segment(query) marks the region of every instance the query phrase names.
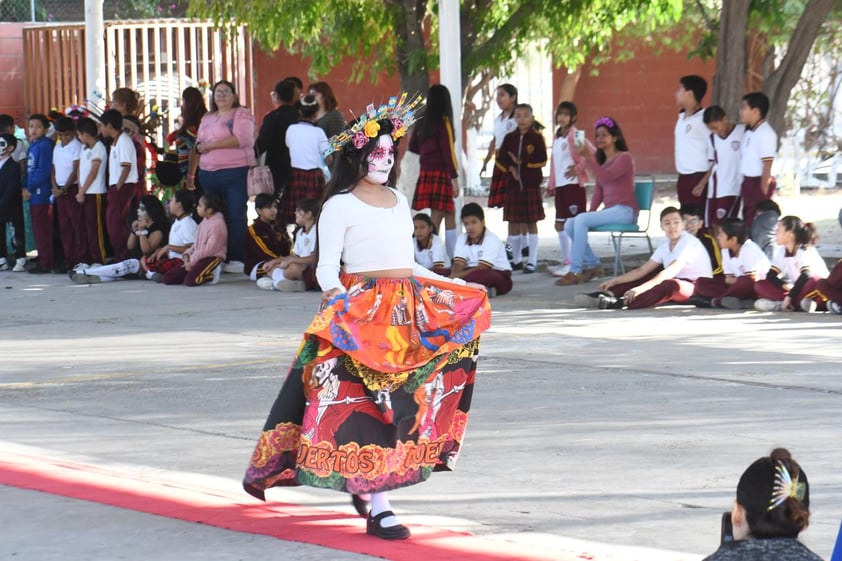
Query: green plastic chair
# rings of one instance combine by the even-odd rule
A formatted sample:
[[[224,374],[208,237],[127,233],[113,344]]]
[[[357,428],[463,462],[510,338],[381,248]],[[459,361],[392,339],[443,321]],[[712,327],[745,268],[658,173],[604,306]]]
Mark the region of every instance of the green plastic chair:
[[[630,224],[609,224],[597,226],[589,230],[593,232],[605,232],[610,233],[615,255],[614,260],[614,277],[626,272],[621,258],[622,242],[624,238],[634,237],[646,239],[651,254],[653,250],[651,239],[648,232],[650,226],[655,182],[654,175],[647,178],[638,178],[635,182],[635,194],[639,208],[637,222]]]

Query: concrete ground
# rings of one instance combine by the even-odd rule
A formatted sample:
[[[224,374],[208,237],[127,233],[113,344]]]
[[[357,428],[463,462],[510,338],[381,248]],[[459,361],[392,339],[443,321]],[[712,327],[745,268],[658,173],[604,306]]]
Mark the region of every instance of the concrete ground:
[[[493,300],[493,328],[484,336],[473,410],[465,449],[456,471],[392,494],[394,508],[408,524],[469,531],[489,539],[538,548],[550,558],[572,559],[571,551],[586,551],[596,559],[698,559],[718,546],[720,512],[729,509],[740,473],[751,462],[777,446],[789,447],[810,477],[813,516],[802,540],[822,557],[829,558],[842,516],[842,431],[839,416],[842,394],[838,316],[714,311],[677,306],[637,312],[574,309],[573,294],[596,286],[556,287],[546,272],[532,275],[516,274],[513,293]],[[63,277],[0,272],[0,459],[21,454],[81,463],[129,474],[141,473],[235,493],[262,424],[320,295],[282,294],[259,291],[243,278],[226,274],[219,285],[187,289],[134,280],[79,287]],[[275,552],[304,559],[366,559],[370,557],[178,521],[59,496],[0,486],[0,559],[251,559]],[[269,499],[350,513],[344,495],[298,488],[272,491]],[[819,195],[791,202],[791,208],[810,209],[830,233],[841,202],[837,196]],[[541,253],[551,260],[555,239],[542,223]],[[598,252],[607,258],[608,240],[595,240]],[[497,230],[500,221],[491,211],[488,223]]]

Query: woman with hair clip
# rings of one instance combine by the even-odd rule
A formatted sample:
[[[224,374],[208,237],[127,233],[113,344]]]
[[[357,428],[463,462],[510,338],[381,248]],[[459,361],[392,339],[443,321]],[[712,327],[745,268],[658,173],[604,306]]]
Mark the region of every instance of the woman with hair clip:
[[[769,456],[758,459],[747,468],[740,478],[730,519],[733,532],[732,537],[723,532],[723,542],[719,549],[702,561],[819,561],[822,559],[797,540],[797,536],[809,525],[809,486],[806,475],[786,449],[779,448],[772,451]]]
[[[436,471],[452,470],[460,451],[472,395],[480,334],[490,326],[490,308],[483,287],[445,278],[414,264],[413,223],[406,197],[392,187],[395,145],[415,119],[412,110],[420,100],[404,103],[406,96],[378,108],[371,105],[351,128],[330,139],[332,150],[339,149],[318,222],[317,279],[323,291],[321,309],[305,332],[304,340],[265,424],[244,479],[244,490],[263,500],[267,487],[305,485],[348,492],[358,513],[367,518],[366,533],[382,539],[407,539],[411,534],[391,510],[387,491],[419,483]],[[365,496],[370,494],[370,511]]]

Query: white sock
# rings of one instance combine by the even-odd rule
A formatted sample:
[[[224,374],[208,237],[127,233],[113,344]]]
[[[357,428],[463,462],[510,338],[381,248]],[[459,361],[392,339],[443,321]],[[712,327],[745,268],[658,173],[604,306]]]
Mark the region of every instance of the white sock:
[[[528,236],[528,244],[529,252],[528,263],[533,266],[533,267],[537,265],[537,258],[538,240],[539,242],[538,234],[531,234],[531,232]]]
[[[571,248],[571,241],[569,236],[564,230],[560,230],[562,231],[557,232],[558,235],[561,253],[561,258],[562,264],[566,264],[570,260]]]
[[[519,234],[507,236],[507,243],[511,246],[513,257],[513,263],[520,263],[522,258],[521,253],[521,237]]]
[[[457,242],[457,232],[456,228],[451,230],[445,230],[445,239],[446,247],[448,254],[452,259],[454,255],[456,240]]]
[[[372,518],[383,512],[392,510],[386,492],[371,493],[370,508]],[[397,526],[399,523],[395,516],[387,516],[379,522],[382,527],[388,527]]]

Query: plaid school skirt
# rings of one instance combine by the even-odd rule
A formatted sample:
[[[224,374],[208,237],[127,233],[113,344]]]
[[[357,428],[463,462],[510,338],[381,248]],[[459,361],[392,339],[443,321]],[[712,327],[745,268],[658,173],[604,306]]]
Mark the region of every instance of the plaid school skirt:
[[[439,170],[421,170],[418,179],[412,203],[412,209],[416,210],[431,209],[450,213],[455,211],[452,179],[447,172]]]
[[[276,486],[306,485],[357,494],[385,491],[425,481],[435,471],[453,469],[461,448],[472,398],[480,334],[490,326],[490,308],[486,293],[467,287],[425,278],[375,279],[343,274],[341,279],[348,292],[337,297],[316,315],[309,327],[258,440],[243,482],[245,491],[263,500],[265,489]]]
[[[325,189],[325,180],[323,171],[319,168],[307,170],[292,168],[288,182],[278,206],[278,219],[282,218],[286,224],[295,224],[295,212],[300,200],[311,198],[319,200],[323,197]]]
[[[503,208],[503,217],[504,221],[519,223],[526,223],[537,222],[545,218],[541,188],[540,186],[525,186],[521,189],[520,183],[512,180],[508,184],[506,192],[505,202]]]
[[[508,179],[510,175],[506,171],[502,170],[495,164],[492,175],[491,184],[489,190],[488,200],[487,204],[489,208],[499,208],[504,206],[506,199],[506,195]]]

